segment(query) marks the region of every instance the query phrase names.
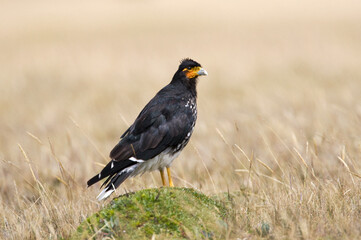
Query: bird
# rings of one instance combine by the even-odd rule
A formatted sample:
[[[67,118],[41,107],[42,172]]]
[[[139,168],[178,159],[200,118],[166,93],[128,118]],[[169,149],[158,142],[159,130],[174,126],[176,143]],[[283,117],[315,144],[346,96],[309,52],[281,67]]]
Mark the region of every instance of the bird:
[[[87,182],[88,187],[105,178],[107,178],[101,186],[105,186],[97,197],[98,201],[108,198],[127,178],[141,175],[145,172],[159,170],[163,186],[166,186],[166,182],[164,169],[167,170],[169,186],[174,187],[170,171],[170,167],[174,159],[177,158],[189,141],[194,129],[197,118],[197,92],[196,88],[199,76],[208,75],[207,71],[197,62],[189,58],[184,58],[181,62],[170,83],[161,89],[149,102],[139,114],[132,125],[121,135],[120,140],[110,152],[110,161],[101,171]]]

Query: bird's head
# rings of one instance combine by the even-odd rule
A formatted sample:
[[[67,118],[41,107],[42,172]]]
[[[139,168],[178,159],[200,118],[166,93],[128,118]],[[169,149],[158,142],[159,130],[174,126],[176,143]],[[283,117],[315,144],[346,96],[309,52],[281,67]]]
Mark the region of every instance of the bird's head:
[[[198,76],[207,75],[207,73],[202,67],[199,63],[189,58],[187,58],[182,60],[178,70],[178,73],[180,73],[180,75],[184,75],[187,79],[191,80],[192,79],[196,79]]]
[[[187,58],[182,60],[176,73],[175,73],[171,82],[171,84],[180,84],[188,89],[192,92],[192,94],[196,96],[196,88],[198,76],[207,75],[207,72],[203,69],[199,63],[189,58]]]

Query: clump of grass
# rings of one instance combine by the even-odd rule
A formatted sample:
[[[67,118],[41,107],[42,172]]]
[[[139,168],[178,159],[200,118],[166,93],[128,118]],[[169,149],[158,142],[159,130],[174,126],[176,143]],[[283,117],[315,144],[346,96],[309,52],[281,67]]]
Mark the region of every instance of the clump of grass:
[[[86,239],[94,237],[99,238],[106,237],[120,239],[148,239],[154,235],[158,238],[197,238],[210,239],[214,238],[218,239],[225,235],[227,231],[227,224],[225,223],[226,209],[221,203],[193,189],[183,188],[161,188],[157,189],[147,189],[115,198],[110,204],[95,214],[86,219],[78,228],[76,233],[71,237],[74,239]]]

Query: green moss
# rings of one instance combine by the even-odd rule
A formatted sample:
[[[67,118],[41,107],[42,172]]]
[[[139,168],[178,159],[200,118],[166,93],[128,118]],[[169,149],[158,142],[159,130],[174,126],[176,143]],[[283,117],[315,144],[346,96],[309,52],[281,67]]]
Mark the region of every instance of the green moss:
[[[89,238],[100,239],[105,237],[119,239],[148,239],[157,234],[157,239],[182,239],[186,238],[195,239],[218,239],[225,235],[227,226],[224,219],[226,215],[226,209],[220,202],[192,189],[182,188],[160,188],[142,190],[131,194],[127,194],[114,199],[110,204],[100,211],[86,219],[78,228],[72,239],[87,239]]]

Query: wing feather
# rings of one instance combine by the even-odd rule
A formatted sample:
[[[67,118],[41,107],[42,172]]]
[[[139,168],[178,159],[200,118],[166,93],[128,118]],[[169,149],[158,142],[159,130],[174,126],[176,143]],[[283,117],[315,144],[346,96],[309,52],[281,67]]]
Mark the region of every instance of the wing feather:
[[[191,128],[192,115],[190,111],[174,111],[175,104],[170,104],[166,102],[162,104],[147,106],[147,110],[143,110],[129,130],[125,137],[121,139],[111,152],[110,157],[118,162],[127,159],[133,156],[139,159],[146,160],[153,158],[169,147],[178,145],[184,138]]]

